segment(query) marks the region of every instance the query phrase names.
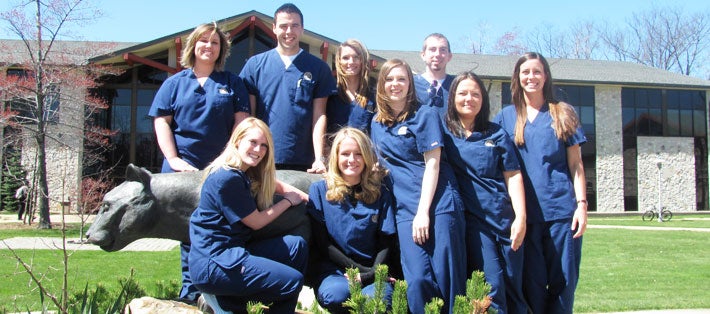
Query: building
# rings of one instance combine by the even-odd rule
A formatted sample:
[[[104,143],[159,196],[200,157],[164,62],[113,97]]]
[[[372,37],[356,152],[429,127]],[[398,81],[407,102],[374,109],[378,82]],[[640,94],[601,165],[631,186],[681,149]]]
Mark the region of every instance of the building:
[[[587,175],[590,210],[613,213],[641,211],[654,207],[660,202],[673,211],[691,212],[708,209],[708,97],[710,93],[710,81],[699,79],[627,62],[584,60],[550,59],[557,96],[576,107],[589,141],[583,147],[583,157]],[[188,29],[144,43],[131,44],[121,43],[115,50],[95,56],[89,62],[117,67],[124,72],[103,82],[101,94],[112,104],[102,123],[119,133],[112,139],[118,147],[108,158],[110,163],[119,163],[119,173],[129,162],[159,172],[162,159],[152,128],[152,120],[147,113],[157,89],[168,76],[180,70],[179,60],[182,46],[192,29]],[[226,69],[238,73],[249,56],[271,49],[276,41],[271,30],[272,18],[256,11],[250,11],[217,22],[232,38],[231,54]],[[485,55],[455,54],[448,67],[450,73],[472,70],[484,79],[490,93],[493,114],[510,101],[510,77],[517,57]],[[320,57],[332,66],[339,42],[306,29],[301,44],[302,48]],[[418,73],[424,65],[416,51],[371,51],[375,68],[387,59],[396,57],[407,61]],[[67,176],[80,176],[80,170]]]

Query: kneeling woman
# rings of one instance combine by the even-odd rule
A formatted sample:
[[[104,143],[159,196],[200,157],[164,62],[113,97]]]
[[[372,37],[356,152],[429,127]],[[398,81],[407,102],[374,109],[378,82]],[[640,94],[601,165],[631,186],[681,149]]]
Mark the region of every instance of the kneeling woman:
[[[345,272],[346,268],[358,268],[360,272],[360,280],[364,287],[363,294],[374,296],[374,275],[376,267],[385,261],[394,242],[395,226],[392,215],[392,198],[390,192],[382,182],[385,170],[376,165],[377,158],[369,138],[360,130],[350,127],[345,127],[336,133],[329,158],[328,167],[325,180],[314,183],[310,188],[308,208],[313,220],[313,233],[321,258],[315,270],[318,282],[316,292],[318,303],[332,313],[348,313],[341,304],[351,296]],[[389,306],[391,302],[392,285],[388,283],[385,288],[385,303]]]
[[[293,313],[303,282],[303,272],[307,262],[307,246],[302,237],[289,235],[263,240],[249,241],[252,233],[268,224],[292,206],[301,202],[303,197],[293,192],[284,193],[284,199],[274,204],[272,200],[276,186],[272,135],[267,125],[260,120],[248,117],[236,127],[224,151],[205,171],[206,175],[202,188],[200,201],[190,220],[190,231],[191,249],[189,257],[189,269],[193,282],[211,304],[214,300],[208,299],[214,297],[223,310],[244,310],[247,301],[259,301],[270,306],[269,313]]]

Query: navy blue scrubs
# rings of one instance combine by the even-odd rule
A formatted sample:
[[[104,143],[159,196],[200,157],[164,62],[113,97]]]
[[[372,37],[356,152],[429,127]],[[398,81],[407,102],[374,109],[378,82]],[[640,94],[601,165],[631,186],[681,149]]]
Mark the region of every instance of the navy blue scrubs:
[[[407,120],[387,126],[373,120],[371,127],[371,138],[377,147],[392,180],[393,193],[396,200],[395,217],[401,253],[401,261],[404,277],[408,284],[407,295],[410,311],[414,313],[423,313],[425,304],[435,297],[443,299],[445,303],[444,308],[451,312],[456,295],[465,295],[466,266],[463,206],[452,169],[448,163],[441,159],[439,176],[429,215],[430,220],[429,239],[421,246],[415,243],[412,237],[412,222],[417,210],[420,199],[422,183],[425,167],[424,152],[443,147],[444,136],[441,121],[435,108],[421,106],[415,114]]]
[[[326,110],[327,122],[327,134],[333,134],[343,127],[348,126],[356,128],[368,134],[371,122],[375,114],[376,107],[373,101],[373,95],[369,95],[367,104],[363,107],[358,103],[354,101],[347,101],[338,94],[334,94],[329,97]]]
[[[311,184],[309,195],[308,211],[317,223],[324,224],[333,243],[348,257],[359,264],[368,267],[374,266],[376,256],[378,252],[377,245],[383,235],[395,235],[395,227],[392,196],[387,188],[383,186],[381,190],[381,197],[374,203],[368,204],[350,199],[340,202],[331,202],[326,199],[327,185],[325,180]],[[346,270],[328,259],[318,262],[316,269],[319,284],[316,288],[316,296],[319,304],[332,313],[345,313],[349,312],[341,305],[350,297],[348,282],[344,275]],[[385,300],[388,307],[391,302],[392,285],[388,282],[385,293]],[[363,287],[363,294],[374,297],[374,283]]]
[[[273,134],[276,164],[292,165],[310,168],[315,159],[312,136],[313,122],[313,99],[327,97],[336,93],[336,84],[331,70],[326,63],[307,52],[301,51],[287,68],[276,50],[273,49],[251,57],[246,63],[240,74],[244,81],[249,94],[256,96],[256,111],[252,115],[264,121],[270,128]]]
[[[442,118],[446,115],[449,90],[455,76],[447,74],[447,75],[443,82],[438,82],[439,88],[434,92],[430,82],[425,79],[422,75],[419,74],[414,76],[414,84],[417,97],[422,104],[434,107],[436,108]]]
[[[191,69],[185,69],[168,78],[160,87],[153,101],[149,113],[151,117],[172,116],[173,121],[171,127],[175,138],[175,142],[179,157],[198,169],[203,169],[223,151],[232,131],[235,121],[235,112],[250,112],[248,97],[243,81],[238,77],[230,72],[223,72],[213,71],[202,87]],[[173,172],[166,160],[164,160],[161,173]]]
[[[528,304],[535,313],[572,313],[575,289],[577,284],[581,259],[581,251],[582,237],[574,239],[571,227],[573,215],[577,207],[573,184],[567,161],[567,148],[574,145],[581,145],[587,141],[581,127],[565,141],[558,140],[552,127],[552,118],[549,111],[549,105],[545,104],[532,122],[527,120],[524,130],[525,145],[517,147],[522,167],[526,197],[527,218],[528,224],[525,240],[524,292]],[[511,105],[504,108],[494,119],[514,138],[516,118],[515,107]]]
[[[505,131],[498,124],[490,123],[488,131],[474,132],[466,138],[456,136],[447,130],[444,146],[448,160],[455,172],[466,211],[466,236],[468,261],[467,274],[475,270],[483,271],[487,282],[492,286],[491,297],[493,306],[500,313],[526,313],[527,307],[522,293],[523,247],[514,252],[511,248],[511,228],[515,215],[505,181],[504,172],[521,170],[513,142]]]
[[[223,72],[213,71],[201,87],[192,69],[185,69],[166,79],[157,92],[149,111],[149,117],[173,116],[171,127],[179,157],[198,169],[203,169],[223,151],[233,129],[237,112],[250,112],[247,92],[242,79],[230,72]],[[192,301],[197,301],[197,289],[192,285],[189,274],[187,261],[190,243],[181,243],[182,288],[180,294],[181,299]],[[165,158],[160,172],[165,173],[174,172]]]
[[[269,239],[249,242],[253,230],[240,221],[254,212],[257,208],[255,199],[251,196],[249,179],[244,172],[235,169],[217,168],[207,177],[202,187],[200,202],[190,219],[190,230],[191,248],[189,258],[189,269],[194,284],[201,292],[215,295],[221,307],[226,310],[245,310],[246,301],[259,301],[266,304],[271,303],[269,313],[293,313],[303,284],[303,272],[307,264],[308,250],[307,244],[302,237],[289,235]]]

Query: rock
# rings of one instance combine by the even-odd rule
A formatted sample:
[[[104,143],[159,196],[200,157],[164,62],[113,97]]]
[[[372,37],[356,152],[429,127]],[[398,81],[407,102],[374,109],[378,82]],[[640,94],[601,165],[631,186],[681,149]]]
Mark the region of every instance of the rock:
[[[177,314],[203,314],[197,307],[180,302],[169,300],[162,300],[147,296],[136,299],[133,299],[126,307],[124,311],[125,314],[162,314],[166,313]]]

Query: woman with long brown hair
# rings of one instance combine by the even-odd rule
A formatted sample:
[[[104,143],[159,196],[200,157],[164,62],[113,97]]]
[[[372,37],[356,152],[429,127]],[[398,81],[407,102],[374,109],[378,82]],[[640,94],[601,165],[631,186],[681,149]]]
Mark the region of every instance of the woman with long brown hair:
[[[524,292],[528,304],[534,313],[572,313],[581,257],[582,236],[586,230],[587,215],[586,183],[581,153],[581,145],[586,142],[578,117],[572,106],[555,99],[549,63],[540,53],[528,52],[517,61],[512,78],[511,86],[513,106],[504,107],[495,120],[512,136],[519,155],[523,173],[528,225],[524,243]]]

